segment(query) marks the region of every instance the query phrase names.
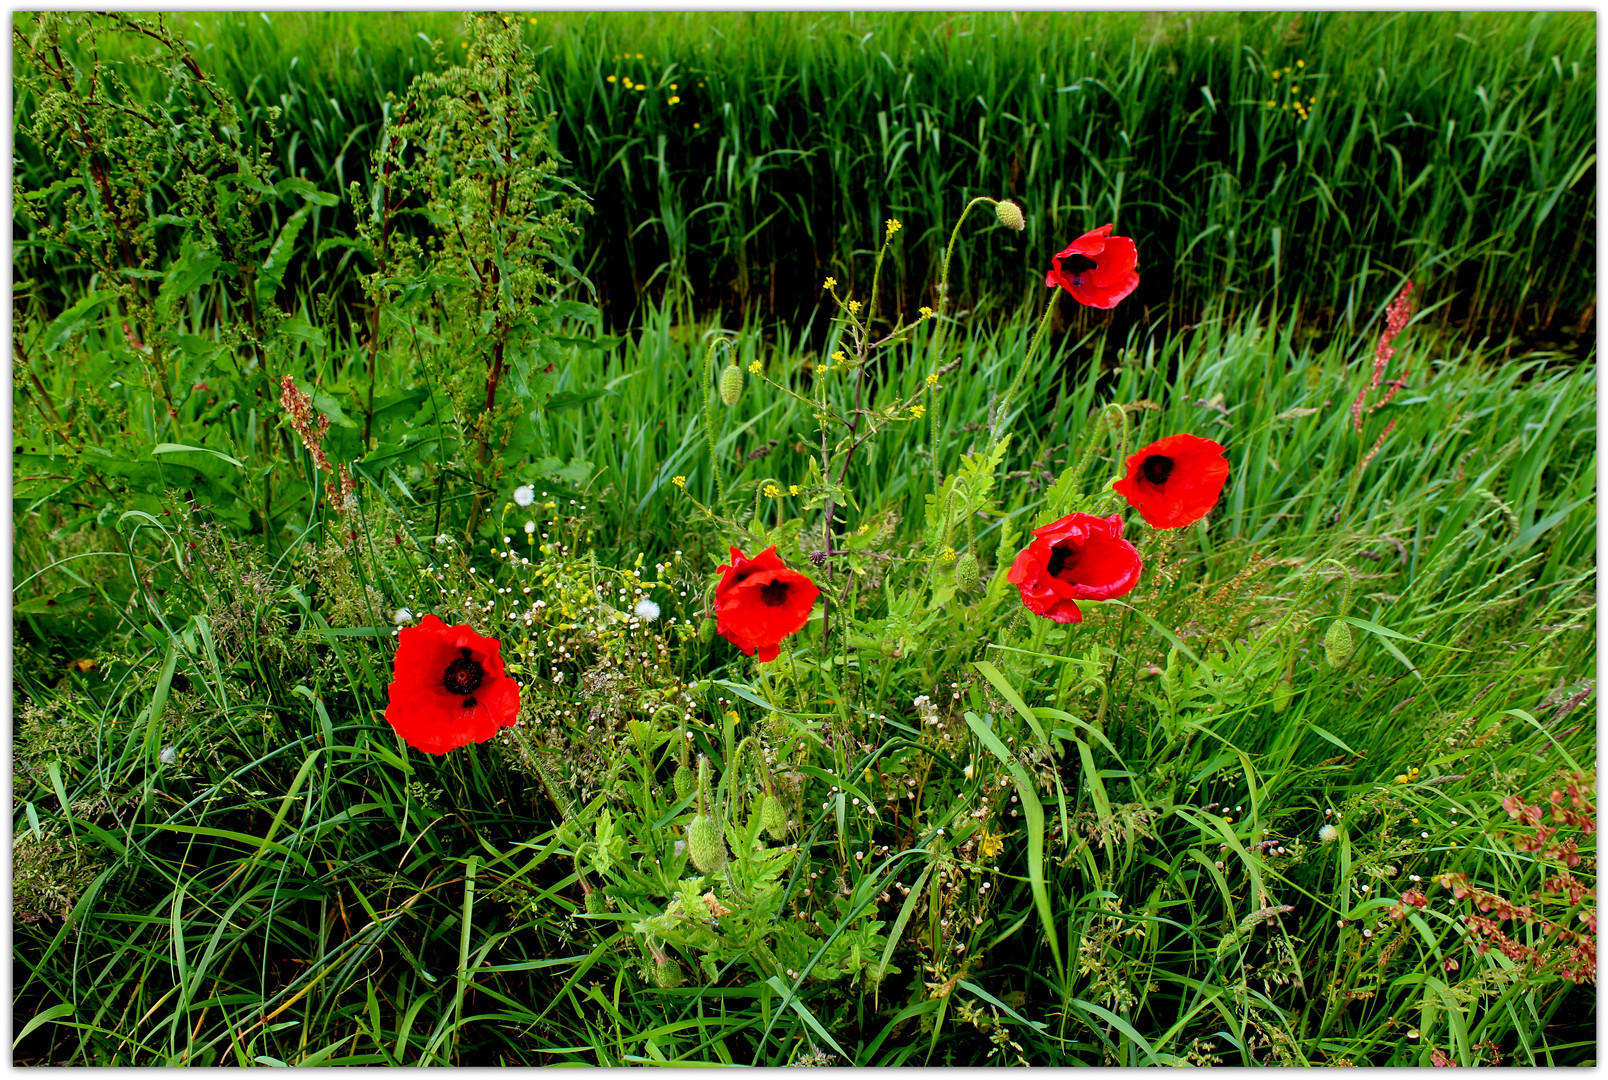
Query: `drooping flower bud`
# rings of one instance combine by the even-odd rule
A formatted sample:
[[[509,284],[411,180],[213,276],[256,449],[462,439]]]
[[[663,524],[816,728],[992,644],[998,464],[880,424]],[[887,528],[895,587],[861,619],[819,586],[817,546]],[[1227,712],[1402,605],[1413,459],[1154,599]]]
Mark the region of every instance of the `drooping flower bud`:
[[[595,889],[586,893],[584,903],[585,912],[589,915],[601,915],[606,913],[608,909],[607,900],[602,890]]]
[[[706,617],[699,623],[698,635],[700,642],[707,644],[713,641],[719,626],[716,618]]]
[[[762,802],[760,814],[762,826],[773,838],[779,841],[785,838],[787,823],[787,814],[780,800],[774,794],[767,794]]]
[[[706,814],[697,814],[686,828],[687,850],[694,865],[701,873],[713,873],[726,865],[727,853],[721,831],[714,819]]]
[[[1019,205],[1010,200],[1001,200],[996,203],[996,214],[1000,224],[1017,231],[1025,229],[1025,218]]]
[[[681,966],[675,961],[667,957],[656,962],[654,968],[655,983],[661,988],[672,989],[681,986],[684,980],[684,976]]]
[[[719,380],[719,394],[722,401],[726,406],[731,407],[736,405],[742,393],[744,382],[743,371],[734,363],[730,363],[721,373]]]
[[[969,551],[960,556],[955,569],[955,585],[961,591],[970,591],[976,588],[980,582],[980,571],[978,559]]]
[[[1330,666],[1336,668],[1344,667],[1349,661],[1355,649],[1350,625],[1339,619],[1335,619],[1331,624],[1325,636],[1324,645],[1327,660]]]
[[[673,778],[673,789],[678,800],[686,799],[693,792],[696,781],[695,771],[687,763],[682,763],[675,771]]]

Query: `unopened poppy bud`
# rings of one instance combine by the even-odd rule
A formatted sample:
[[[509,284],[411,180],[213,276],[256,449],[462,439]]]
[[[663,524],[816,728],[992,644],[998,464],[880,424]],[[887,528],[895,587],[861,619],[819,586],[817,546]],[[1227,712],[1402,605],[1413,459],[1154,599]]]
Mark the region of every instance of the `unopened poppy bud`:
[[[707,644],[713,640],[717,632],[718,624],[716,618],[706,617],[699,624],[698,635],[700,642]]]
[[[969,551],[960,556],[955,569],[955,583],[958,590],[965,591],[971,591],[979,586],[980,578],[980,571],[977,558]]]
[[[1291,701],[1293,694],[1293,679],[1287,674],[1280,677],[1275,683],[1272,694],[1272,703],[1275,713],[1282,713],[1286,711]]]
[[[726,406],[731,407],[735,406],[740,398],[744,383],[744,377],[741,369],[733,362],[723,370],[719,379],[719,394],[722,401]]]
[[[779,841],[786,836],[787,817],[786,812],[781,802],[774,794],[765,796],[761,806],[760,816],[763,828],[775,839]]]
[[[589,915],[598,915],[605,914],[608,909],[606,897],[601,890],[593,890],[586,894],[584,902],[585,911]]]
[[[711,873],[723,868],[726,862],[726,849],[720,829],[712,817],[698,813],[688,825],[686,831],[688,853],[695,867],[702,873]]]
[[[654,976],[656,984],[661,988],[668,989],[673,989],[682,985],[684,978],[681,966],[675,961],[668,958],[656,962],[654,968]]]
[[[1354,643],[1349,624],[1337,619],[1331,623],[1324,640],[1325,653],[1330,666],[1336,668],[1345,667],[1354,652]]]
[[[673,776],[673,789],[678,800],[686,799],[693,791],[696,781],[695,771],[688,765],[683,762],[676,770]]]
[[[996,214],[1000,224],[1017,231],[1025,229],[1025,218],[1021,209],[1016,203],[1010,200],[1001,200],[996,203]]]

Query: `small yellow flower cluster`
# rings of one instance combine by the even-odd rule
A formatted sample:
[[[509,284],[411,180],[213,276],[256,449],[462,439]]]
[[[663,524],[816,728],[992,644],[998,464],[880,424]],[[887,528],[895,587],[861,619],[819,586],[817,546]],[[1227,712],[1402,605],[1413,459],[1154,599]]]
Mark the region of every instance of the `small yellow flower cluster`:
[[[799,494],[801,490],[800,485],[794,484],[789,486],[788,491],[789,495],[795,496]]]
[[[748,365],[748,370],[754,374],[760,374],[763,368],[762,364],[757,358]]]
[[[918,419],[924,415],[925,409],[923,405],[918,404],[911,407],[911,416]]]
[[[933,317],[934,314],[933,309],[927,306],[921,306],[919,310],[920,317],[924,319]]]
[[[842,350],[836,350],[831,355],[831,360],[837,363],[842,364],[846,362],[846,356]]]
[[[944,550],[940,557],[940,561],[946,564],[956,561],[957,553],[954,548],[950,547]]]
[[[828,276],[823,283],[823,289],[827,290],[831,290],[835,288],[837,284],[837,278],[830,276]]]
[[[778,485],[773,482],[767,482],[764,486],[762,490],[763,495],[768,498],[778,498],[781,494],[781,490]]]
[[[677,475],[672,477],[671,483],[680,488],[684,489],[686,485],[686,477],[683,475]]]
[[[1413,767],[1405,774],[1399,774],[1394,778],[1394,782],[1398,784],[1405,784],[1416,780],[1420,772],[1419,767]]]
[[[926,377],[926,382],[928,386],[936,386],[939,380],[937,373],[929,373]]]
[[[891,218],[886,220],[886,237],[890,238],[899,231],[902,227],[901,223],[896,219]]]
[[[847,307],[852,314],[857,314],[861,307],[861,302],[854,300],[847,301]]]

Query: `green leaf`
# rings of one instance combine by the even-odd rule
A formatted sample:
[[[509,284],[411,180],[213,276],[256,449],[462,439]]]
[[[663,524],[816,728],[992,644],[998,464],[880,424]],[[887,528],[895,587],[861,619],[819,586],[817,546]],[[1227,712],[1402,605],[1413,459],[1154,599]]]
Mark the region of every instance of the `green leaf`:
[[[222,460],[239,468],[244,468],[243,462],[219,451],[210,448],[193,446],[183,444],[161,443],[152,448],[151,454],[160,455],[179,453],[198,453],[208,455]]]
[[[117,294],[114,290],[100,290],[91,293],[70,307],[49,324],[35,346],[35,352],[48,355],[63,345],[82,329],[97,308],[116,298]]]
[[[257,304],[264,307],[272,303],[282,283],[291,258],[294,254],[296,238],[307,219],[308,211],[304,206],[287,220],[261,266],[255,285]]]

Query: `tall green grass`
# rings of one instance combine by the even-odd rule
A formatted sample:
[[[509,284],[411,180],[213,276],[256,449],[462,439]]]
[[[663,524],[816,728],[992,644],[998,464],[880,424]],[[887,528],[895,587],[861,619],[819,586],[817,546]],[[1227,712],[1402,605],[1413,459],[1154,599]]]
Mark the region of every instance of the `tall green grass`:
[[[1582,13],[913,14],[545,13],[523,17],[538,48],[572,175],[595,199],[584,254],[616,324],[626,323],[644,295],[669,295],[699,311],[755,306],[792,317],[816,309],[819,280],[830,272],[854,286],[852,255],[875,241],[883,217],[900,217],[912,231],[887,273],[910,308],[926,300],[948,216],[970,195],[1015,196],[1028,209],[1029,231],[990,252],[963,254],[957,285],[964,303],[980,299],[982,281],[1031,283],[1051,254],[1087,228],[1110,221],[1140,243],[1142,287],[1131,309],[1188,321],[1219,297],[1241,306],[1300,296],[1320,324],[1339,318],[1355,330],[1373,295],[1410,275],[1431,301],[1452,297],[1442,316],[1498,333],[1583,335],[1592,317],[1595,216],[1595,16]],[[452,14],[283,13],[191,17],[202,58],[256,113],[281,108],[280,166],[333,191],[362,176],[383,120],[383,98],[431,63],[431,41],[460,59]],[[346,230],[348,209],[322,210],[302,236],[301,281],[314,289],[351,282],[340,248],[312,257],[321,239]],[[42,186],[36,151],[23,146],[19,176]]]
[[[1180,536],[1168,560],[1175,584],[1134,605],[1163,628],[1282,609],[1320,558],[1336,556],[1357,576],[1358,661],[1342,678],[1303,662],[1296,701],[1282,718],[1255,696],[1231,707],[1169,764],[1154,761],[1159,712],[1146,682],[1112,683],[1101,741],[1066,728],[1084,741],[1081,777],[1045,800],[1046,867],[1026,863],[1026,821],[1002,855],[999,891],[956,1000],[1003,1004],[1002,1020],[1032,1063],[1266,1062],[1265,1030],[1287,1031],[1294,1062],[1424,1065],[1430,1041],[1470,1065],[1490,1039],[1516,1064],[1577,1064],[1592,1056],[1589,990],[1513,990],[1434,1020],[1414,971],[1458,946],[1450,918],[1434,917],[1382,980],[1360,958],[1359,920],[1386,858],[1399,876],[1459,869],[1516,892],[1533,865],[1500,836],[1502,797],[1569,760],[1595,763],[1590,724],[1548,725],[1542,698],[1591,674],[1595,368],[1461,354],[1413,326],[1399,340],[1412,383],[1386,410],[1397,423],[1379,456],[1358,471],[1370,442],[1350,431],[1349,403],[1366,378],[1366,342],[1313,351],[1276,323],[1216,317],[1190,336],[1116,357],[1113,342],[1088,341],[1089,362],[1031,379],[1009,427],[1019,438],[1006,512],[1030,515],[1042,502],[1041,473],[1093,435],[1090,412],[1106,399],[1135,404],[1140,438],[1186,428],[1223,440],[1236,468],[1210,527]],[[47,871],[66,891],[72,917],[17,926],[18,1058],[62,1064],[488,1064],[789,1063],[816,1045],[860,1065],[981,1063],[991,1043],[920,985],[926,928],[911,926],[879,999],[808,981],[793,1006],[764,981],[654,989],[622,955],[622,922],[570,920],[579,894],[564,826],[530,807],[495,754],[401,764],[383,720],[385,649],[360,630],[331,630],[333,585],[298,585],[299,640],[322,658],[305,684],[218,666],[197,589],[200,571],[181,541],[193,527],[154,518],[122,555],[62,562],[62,517],[95,510],[98,495],[67,490],[19,520],[18,563],[90,588],[132,566],[170,588],[171,629],[140,613],[98,670],[48,668],[74,618],[25,608],[19,652],[24,699],[54,725],[49,743],[30,713],[15,818],[21,852],[56,851]],[[689,494],[710,495],[692,372],[702,349],[661,311],[641,334],[577,366],[576,384],[609,389],[587,407],[547,415],[542,436],[553,455],[589,461],[593,549],[605,563],[704,545],[668,475],[689,475]],[[941,469],[953,469],[1016,363],[1028,327],[1010,323],[962,347],[951,393],[938,395]],[[766,477],[787,478],[792,401],[753,384],[717,430],[719,454],[740,496]],[[919,504],[930,468],[924,423],[855,464],[857,489],[878,496],[862,515]],[[1093,707],[1066,678],[1061,648],[990,649],[988,660],[1024,705],[1087,716]],[[1111,604],[1092,612],[1078,639],[1112,641],[1126,662],[1164,664],[1172,642],[1148,622]],[[747,335],[739,353],[782,383],[799,377],[796,344]],[[1426,823],[1428,841],[1372,839],[1381,789]],[[412,531],[429,534],[431,508],[382,472],[372,477]],[[1265,828],[1302,849],[1299,861],[1275,863],[1243,850]],[[1284,933],[1297,943],[1299,984],[1263,982]],[[1277,903],[1294,905],[1279,929],[1233,930],[1262,905],[1255,882]],[[1000,736],[1030,737],[1003,699],[985,698]],[[1332,845],[1315,839],[1327,808],[1355,823]],[[677,657],[686,677],[731,675],[691,650]],[[281,558],[301,576],[334,573],[290,545]],[[928,370],[914,359],[886,373],[886,393]],[[1309,605],[1321,613],[1338,605],[1339,581],[1325,579]],[[408,583],[377,581],[382,605],[403,603]],[[906,883],[939,865],[917,854],[897,873]],[[1231,830],[1203,808],[1243,804]],[[1435,784],[1394,785],[1413,766]],[[1171,796],[1159,768],[1190,782]]]

